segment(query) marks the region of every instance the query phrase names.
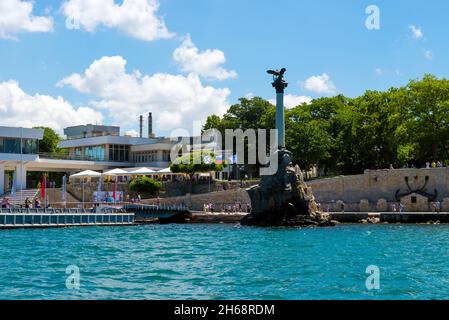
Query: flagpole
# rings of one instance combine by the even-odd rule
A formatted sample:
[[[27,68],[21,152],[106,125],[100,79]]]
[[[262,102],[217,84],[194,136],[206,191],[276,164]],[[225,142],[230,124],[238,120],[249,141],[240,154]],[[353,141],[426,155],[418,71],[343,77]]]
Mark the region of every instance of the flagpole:
[[[20,164],[21,171],[20,172],[20,180],[22,180],[23,172],[23,129],[21,126],[20,131],[21,135],[20,142],[20,153],[21,157]],[[23,180],[21,183],[20,200],[21,205],[23,202]],[[26,187],[26,176],[25,178],[25,189]]]
[[[66,186],[66,176],[64,173],[64,176],[62,178],[62,191],[61,196],[63,203],[64,207],[66,207],[66,198],[65,194]]]
[[[101,191],[102,179],[102,175],[101,173],[99,180],[97,194],[97,199],[98,207],[101,203]]]
[[[83,176],[82,180],[83,178],[82,183],[82,208],[83,210],[85,206],[84,203],[85,198],[84,197],[84,179],[85,179]]]

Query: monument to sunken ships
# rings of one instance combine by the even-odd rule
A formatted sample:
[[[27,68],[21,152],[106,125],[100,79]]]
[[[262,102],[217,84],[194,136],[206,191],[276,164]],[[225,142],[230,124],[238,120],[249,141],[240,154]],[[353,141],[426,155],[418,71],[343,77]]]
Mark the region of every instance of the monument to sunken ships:
[[[278,167],[277,172],[273,175],[266,175],[261,177],[260,184],[247,190],[252,203],[252,212],[241,221],[241,225],[258,226],[333,226],[334,222],[330,219],[329,215],[320,211],[316,203],[311,189],[304,182],[301,171],[298,166],[294,167],[292,163],[292,153],[285,148],[284,92],[288,84],[284,79],[286,69],[284,68],[279,71],[270,70],[267,72],[273,76],[274,81],[272,84],[276,91],[277,96],[276,103],[276,128],[278,132],[278,146],[277,155]]]

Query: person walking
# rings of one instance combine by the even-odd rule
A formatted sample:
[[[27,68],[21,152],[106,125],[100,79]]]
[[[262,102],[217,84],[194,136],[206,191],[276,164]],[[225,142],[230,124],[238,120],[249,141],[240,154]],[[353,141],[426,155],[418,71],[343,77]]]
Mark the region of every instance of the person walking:
[[[29,198],[27,197],[25,200],[25,208],[28,208],[26,209],[30,208],[30,206],[31,202]]]
[[[441,202],[437,200],[435,204],[436,210],[436,211],[438,214],[441,213]]]

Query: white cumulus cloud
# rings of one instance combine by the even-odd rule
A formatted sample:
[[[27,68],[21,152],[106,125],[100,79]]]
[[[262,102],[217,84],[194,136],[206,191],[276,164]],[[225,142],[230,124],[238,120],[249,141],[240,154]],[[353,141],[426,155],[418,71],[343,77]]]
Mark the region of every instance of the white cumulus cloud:
[[[314,92],[318,94],[322,94],[331,95],[337,93],[337,89],[333,82],[331,81],[329,76],[325,73],[321,74],[323,75],[312,76],[305,80],[304,85],[303,85],[305,89]]]
[[[126,137],[127,136],[134,137],[139,137],[140,135],[140,133],[135,130],[129,130],[125,132]]]
[[[425,50],[424,55],[426,59],[430,61],[431,60],[433,60],[433,53],[429,50]]]
[[[191,129],[193,120],[204,120],[211,114],[224,114],[229,105],[227,100],[230,94],[230,90],[226,88],[216,88],[209,86],[204,86],[197,74],[191,73],[185,76],[160,73],[152,75],[143,75],[137,71],[130,73],[126,71],[127,60],[120,56],[103,57],[95,61],[81,74],[73,74],[59,82],[57,86],[69,86],[80,92],[91,95],[96,99],[92,103],[93,107],[109,111],[109,116],[117,124],[124,126],[135,126],[138,115],[148,112],[153,112],[157,128],[164,131],[179,128]]]
[[[223,80],[237,77],[237,72],[232,70],[228,71],[221,66],[226,62],[226,60],[224,52],[216,49],[210,49],[200,52],[188,35],[179,47],[174,51],[173,56],[174,61],[179,65],[182,71],[197,74],[207,79],[214,80]]]
[[[29,32],[49,32],[53,30],[53,18],[44,16],[35,16],[32,14],[33,10],[33,2],[29,1],[11,0],[0,0],[0,38],[7,39],[16,39],[17,34]]]
[[[421,28],[414,25],[410,25],[409,28],[412,34],[412,37],[416,39],[420,39],[423,38],[424,35],[422,30]]]
[[[102,114],[87,107],[75,107],[61,97],[55,98],[51,96],[38,94],[32,95],[28,94],[21,89],[18,82],[13,80],[4,82],[0,82],[0,125],[11,126],[17,126],[19,125],[24,127],[43,126],[51,127],[61,133],[64,127],[89,123],[100,123],[103,119]]]
[[[290,109],[303,104],[305,103],[309,105],[312,100],[312,98],[308,96],[297,96],[299,95],[286,94],[284,97],[284,104],[286,108]],[[275,106],[276,104],[276,100],[272,99],[268,101]]]
[[[157,15],[159,4],[159,0],[123,0],[123,4],[118,4],[113,0],[68,0],[62,4],[62,11],[65,16],[72,21],[73,25],[92,33],[100,26],[111,28],[115,28],[126,34],[138,39],[148,41],[159,39],[173,38],[173,34],[169,32],[163,19]]]

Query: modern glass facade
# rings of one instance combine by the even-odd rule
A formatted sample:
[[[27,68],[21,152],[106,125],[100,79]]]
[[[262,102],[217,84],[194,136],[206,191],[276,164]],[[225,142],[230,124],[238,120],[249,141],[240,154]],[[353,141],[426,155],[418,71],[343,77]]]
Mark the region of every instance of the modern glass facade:
[[[158,152],[156,151],[148,151],[144,152],[138,152],[134,153],[134,162],[139,163],[143,163],[154,162],[158,161]]]
[[[99,161],[104,161],[105,159],[105,150],[106,152],[105,146],[90,146],[84,148],[84,156],[85,158]]]
[[[15,154],[39,154],[39,143],[37,139],[22,139],[22,143],[20,138],[16,138],[0,137],[0,153]]]
[[[109,145],[109,161],[125,162],[129,162],[130,146],[128,145]]]

